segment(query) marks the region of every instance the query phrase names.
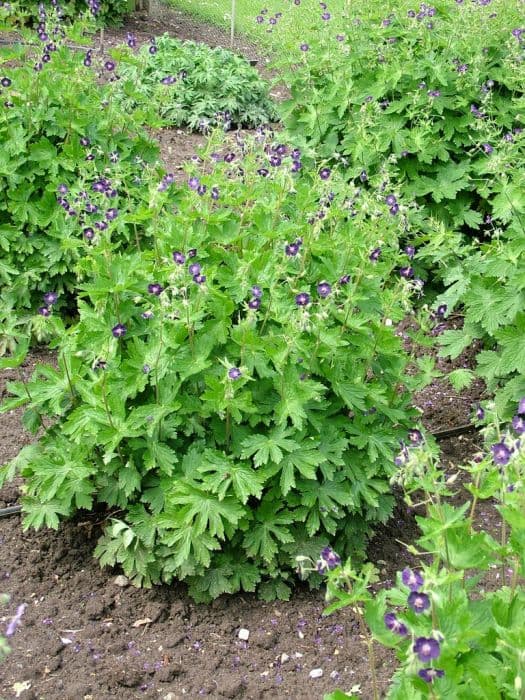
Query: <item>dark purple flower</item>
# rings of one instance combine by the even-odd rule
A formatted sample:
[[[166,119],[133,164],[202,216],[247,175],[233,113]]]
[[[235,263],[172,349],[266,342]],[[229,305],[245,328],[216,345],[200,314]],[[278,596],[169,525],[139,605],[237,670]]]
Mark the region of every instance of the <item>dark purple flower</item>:
[[[427,94],[431,97],[435,98],[441,96],[441,92],[438,90],[429,90]]]
[[[414,275],[414,271],[412,267],[408,266],[400,268],[399,272],[400,276],[406,279],[411,279]]]
[[[3,77],[0,81],[0,85],[5,88],[9,87],[12,83],[12,81],[7,77]]]
[[[262,177],[267,177],[269,174],[269,170],[266,168],[260,168],[257,170],[257,174]]]
[[[427,664],[430,661],[439,657],[440,653],[440,645],[438,641],[432,638],[419,637],[415,641],[413,648],[413,650],[417,655],[420,661]]]
[[[412,591],[408,597],[408,605],[418,614],[422,613],[430,607],[430,600],[427,594],[415,591]]]
[[[210,189],[211,198],[216,201],[218,200],[220,195],[218,187],[215,186]]]
[[[176,79],[175,77],[170,75],[171,76],[166,76],[161,79],[160,81],[162,84],[169,85],[176,83]]]
[[[512,422],[512,426],[516,433],[520,435],[522,435],[525,431],[525,417],[521,416],[522,415],[518,415],[513,417]]]
[[[405,254],[406,254],[409,259],[413,259],[415,255],[416,250],[414,246],[410,245],[407,245],[404,249]]]
[[[325,21],[327,21],[331,19],[331,16],[329,12],[324,12],[321,16],[321,18]]]
[[[190,265],[189,264],[188,270],[189,272],[192,276],[197,275],[201,272],[201,265],[198,263],[194,263]]]
[[[107,223],[104,221],[98,221],[94,223],[95,228],[96,228],[101,231],[106,230],[108,227]]]
[[[56,302],[58,298],[58,294],[55,292],[50,292],[52,291],[44,293],[43,298],[44,302],[48,305],[52,305]]]
[[[310,295],[307,293],[303,292],[298,294],[297,294],[295,298],[295,303],[299,306],[303,306],[303,307],[307,306],[310,302]]]
[[[142,319],[149,320],[154,317],[154,315],[153,311],[149,310],[145,311],[141,314]]]
[[[195,274],[192,279],[195,283],[200,285],[205,283],[206,281],[206,276],[202,274]]]
[[[285,254],[288,256],[292,257],[297,255],[299,251],[300,247],[300,245],[296,242],[294,243],[290,243],[285,246]]]
[[[69,190],[69,189],[66,184],[62,183],[60,184],[59,184],[57,188],[57,192],[62,195],[67,194]]]
[[[162,293],[163,289],[162,285],[158,283],[151,283],[150,285],[149,283],[147,288],[149,293],[158,296]]]
[[[193,176],[188,181],[188,185],[192,190],[197,191],[198,187],[199,187],[200,183],[199,179],[197,177]]]
[[[228,377],[233,380],[235,380],[239,379],[242,375],[242,373],[240,369],[236,367],[233,367],[228,370]]]
[[[253,310],[257,310],[261,307],[261,302],[259,298],[252,298],[248,303],[248,307]]]
[[[385,196],[385,202],[388,206],[392,206],[396,204],[397,202],[396,196],[392,194]]]
[[[330,168],[326,167],[321,169],[319,173],[319,177],[323,180],[327,180],[330,178],[331,172]]]
[[[197,253],[197,250],[195,249],[191,249],[187,251],[187,256],[188,258],[192,258],[196,257]]]
[[[389,208],[389,211],[391,215],[396,215],[399,211],[399,204],[396,203]]]
[[[408,431],[408,436],[409,442],[413,445],[420,445],[423,440],[423,436],[420,430],[416,429],[412,429]]]
[[[482,146],[484,152],[489,155],[493,153],[494,149],[489,143],[484,143]]]
[[[368,179],[368,175],[366,171],[367,170],[362,170],[359,176],[362,183],[366,182]]]
[[[406,625],[399,621],[394,613],[386,613],[384,616],[384,621],[387,628],[396,634],[398,634],[401,636],[405,636],[409,633]]]
[[[300,46],[300,50],[304,52],[310,51],[309,50],[309,45],[306,43],[302,43]]]
[[[148,49],[149,53],[152,55],[156,54],[158,50],[156,46],[153,43]]]
[[[172,255],[174,262],[179,265],[183,265],[185,263],[186,257],[183,253],[179,251],[175,251]]]
[[[253,285],[251,289],[252,296],[258,299],[262,298],[263,292],[260,286],[256,285]]]
[[[129,32],[127,34],[126,40],[127,38],[127,44],[130,48],[134,48],[137,43],[136,36]]]
[[[256,22],[259,24],[265,23],[264,22],[264,17],[260,15],[259,14],[256,18]]]
[[[207,189],[206,185],[200,184],[197,188],[197,193],[199,196],[203,196],[206,193]]]
[[[112,333],[115,338],[121,338],[125,336],[127,332],[127,330],[126,326],[120,323],[117,323],[112,329]]]
[[[512,452],[503,442],[495,444],[491,446],[491,451],[493,456],[493,460],[495,464],[502,466],[507,464],[510,460]]]
[[[435,678],[440,678],[444,676],[444,670],[432,668],[428,668],[424,669],[420,669],[418,672],[419,677],[423,679],[426,683],[432,683]]]
[[[468,70],[468,64],[459,64],[456,69],[459,74],[465,74]]]
[[[108,71],[112,71],[114,70],[116,65],[114,61],[110,60],[109,60],[104,63],[104,68]]]
[[[484,420],[485,416],[485,412],[483,408],[482,407],[478,405],[476,409],[475,415],[476,419],[481,421]]]
[[[38,314],[44,317],[49,317],[51,313],[51,310],[46,306],[42,306],[38,308]]]
[[[341,563],[341,557],[329,546],[327,546],[322,549],[320,554],[320,558],[317,563],[317,571],[320,573],[324,573],[328,570],[332,570],[338,567]]]
[[[117,218],[118,214],[118,209],[114,208],[109,208],[111,209],[108,209],[105,216],[108,221],[111,221]]]
[[[317,285],[317,291],[320,297],[324,298],[328,297],[331,293],[332,289],[330,284],[328,282],[325,281],[321,282]]]
[[[436,310],[436,315],[441,318],[444,317],[447,311],[447,306],[446,304],[442,304],[438,306]]]
[[[372,262],[376,262],[378,261],[381,254],[381,248],[376,248],[370,253],[369,258]]]
[[[148,374],[151,370],[151,369],[150,365],[146,364],[144,364],[142,370],[142,371],[144,374]]]
[[[402,576],[401,576],[403,584],[407,586],[411,591],[416,592],[423,586],[424,582],[423,576],[417,571],[415,571],[407,567],[402,572]]]
[[[338,283],[343,286],[349,283],[351,278],[350,279],[350,275],[346,274],[342,276],[339,279]]]

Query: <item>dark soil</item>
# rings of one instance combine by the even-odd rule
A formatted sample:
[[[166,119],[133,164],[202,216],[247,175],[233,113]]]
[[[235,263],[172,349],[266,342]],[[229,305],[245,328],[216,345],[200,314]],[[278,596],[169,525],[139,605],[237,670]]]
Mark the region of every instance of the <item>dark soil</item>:
[[[87,700],[158,698],[165,700],[206,697],[219,698],[318,698],[337,687],[360,692],[365,700],[372,697],[371,670],[355,614],[348,609],[325,619],[323,592],[299,587],[290,602],[264,603],[249,595],[224,596],[209,606],[197,605],[187,597],[183,586],[164,586],[142,591],[115,581],[119,571],[101,570],[91,555],[103,525],[92,517],[65,522],[59,531],[22,532],[19,516],[0,519],[0,591],[12,596],[0,619],[0,630],[22,602],[28,604],[22,624],[11,640],[12,652],[0,669],[0,695],[6,699]],[[410,543],[418,536],[413,513],[400,503],[392,520],[379,531],[369,547],[369,557],[379,568],[386,586],[398,570],[415,562],[399,541]],[[444,379],[436,381],[417,397],[425,425],[433,431],[467,422],[484,388],[478,384],[459,396]],[[120,29],[105,31],[105,48],[122,40],[128,30],[136,34],[139,42],[168,30],[177,36],[229,47],[229,38],[223,32],[175,12],[161,20],[145,21],[140,14]],[[167,168],[181,170],[183,164],[203,142],[203,137],[166,129],[156,133]],[[0,463],[10,459],[33,438],[20,424],[21,410],[0,416]],[[442,442],[443,458],[447,468],[467,460],[477,448],[475,435]],[[6,393],[6,381],[31,374],[37,362],[53,361],[52,354],[34,352],[21,369],[0,372],[0,400]],[[389,651],[376,646],[376,670],[381,690],[386,690],[396,662]],[[19,500],[19,483],[6,485],[0,493],[0,507],[11,505]],[[438,360],[443,373],[473,361],[468,352],[454,363]],[[497,527],[495,513],[489,509],[480,513],[485,528]],[[254,49],[240,41],[236,48],[266,65]],[[250,631],[248,642],[238,638],[241,627]],[[308,676],[313,669],[322,669],[322,677],[313,679]]]

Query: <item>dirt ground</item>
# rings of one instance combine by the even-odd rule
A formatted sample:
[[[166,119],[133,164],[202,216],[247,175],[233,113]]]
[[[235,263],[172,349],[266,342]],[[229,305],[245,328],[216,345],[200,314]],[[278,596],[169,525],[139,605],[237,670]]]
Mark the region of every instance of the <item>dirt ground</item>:
[[[184,698],[277,698],[316,699],[337,687],[360,693],[365,700],[372,698],[371,672],[355,614],[348,610],[323,618],[324,594],[299,587],[290,602],[262,603],[249,594],[221,598],[209,606],[197,605],[188,598],[182,585],[144,590],[118,585],[118,570],[101,570],[91,555],[102,526],[93,519],[78,518],[62,525],[59,531],[21,532],[19,516],[0,519],[0,591],[10,594],[10,603],[0,611],[0,630],[22,602],[28,604],[21,627],[11,639],[12,652],[0,669],[0,697],[27,700],[96,700],[146,698],[177,700]],[[417,397],[427,427],[435,431],[469,422],[472,408],[484,390],[478,383],[458,396],[445,379],[439,379]],[[391,522],[380,530],[369,546],[369,558],[380,567],[386,586],[400,568],[415,563],[396,538],[410,543],[418,535],[413,514],[400,503]],[[104,40],[111,46],[133,30],[140,42],[169,29],[174,35],[228,46],[229,36],[175,12],[172,20],[148,21],[139,13],[121,29],[108,31]],[[165,129],[158,135],[166,164],[179,168],[202,142],[203,137]],[[15,456],[19,449],[33,439],[20,424],[21,410],[0,417],[0,464]],[[450,467],[467,459],[477,450],[476,435],[467,435],[442,442],[443,460]],[[34,352],[20,370],[0,372],[0,400],[6,393],[5,383],[21,372],[29,376],[37,362],[53,361],[52,354]],[[396,661],[388,651],[376,647],[376,667],[381,690],[386,690]],[[16,504],[20,495],[16,482],[0,490],[0,507]],[[453,364],[439,360],[442,372],[471,363],[471,350]],[[485,526],[498,527],[491,509],[479,512]],[[256,49],[242,44],[236,48],[257,59]],[[247,642],[237,637],[240,627],[250,631]],[[309,675],[313,669],[322,669],[322,677],[312,679]]]

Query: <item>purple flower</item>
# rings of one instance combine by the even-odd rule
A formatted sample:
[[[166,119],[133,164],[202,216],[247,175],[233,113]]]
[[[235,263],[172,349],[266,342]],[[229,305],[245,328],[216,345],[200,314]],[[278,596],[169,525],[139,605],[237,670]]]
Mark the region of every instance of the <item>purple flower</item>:
[[[163,287],[158,283],[151,283],[150,285],[149,283],[147,288],[149,293],[158,296],[162,293],[163,289]]]
[[[407,586],[411,591],[416,592],[423,586],[424,580],[422,575],[417,571],[415,571],[407,567],[402,572],[402,576],[401,576],[403,584]]]
[[[118,209],[114,208],[109,208],[111,209],[108,209],[105,216],[108,221],[111,221],[117,218],[118,214]]]
[[[127,35],[127,44],[130,48],[134,48],[136,46],[137,42],[136,38],[133,34],[128,32]]]
[[[112,329],[112,333],[115,338],[121,338],[125,336],[127,332],[127,330],[126,326],[120,323],[117,323]]]
[[[478,405],[476,409],[475,415],[476,419],[481,421],[484,419],[485,415],[484,409],[480,406]]]
[[[418,614],[422,613],[430,607],[430,600],[427,594],[415,591],[412,591],[408,597],[408,605]]]
[[[392,206],[396,204],[397,202],[396,196],[392,194],[385,196],[385,202],[388,206]]]
[[[438,90],[429,90],[427,94],[431,97],[435,98],[441,96],[441,92]]]
[[[457,69],[456,69],[459,74],[463,74],[467,72],[468,70],[468,64],[461,64],[457,66]]]
[[[321,169],[319,173],[319,177],[323,180],[327,180],[330,178],[331,172],[330,168],[325,167]]]
[[[43,298],[44,302],[48,305],[52,305],[56,302],[58,298],[58,294],[55,292],[48,292],[44,293]]]
[[[317,291],[320,297],[324,298],[328,297],[331,293],[332,289],[330,284],[325,281],[321,282],[317,285]]]
[[[13,635],[20,624],[24,613],[27,607],[27,604],[23,603],[18,606],[15,614],[9,623],[5,632],[6,637],[11,637]]]
[[[191,249],[187,251],[187,256],[188,258],[192,258],[196,257],[197,253],[197,250],[195,249]]]
[[[57,188],[57,192],[62,195],[67,194],[69,190],[69,189],[66,184],[62,183],[60,184],[59,184]]]
[[[391,215],[396,215],[399,211],[399,204],[396,203],[389,208],[389,211]]]
[[[248,307],[253,310],[257,310],[261,307],[261,302],[259,298],[252,298],[248,303]]]
[[[384,616],[384,621],[387,628],[393,632],[401,636],[405,636],[409,633],[406,625],[399,621],[394,613],[386,613]]]
[[[206,185],[200,184],[199,185],[196,191],[199,196],[202,196],[206,193],[207,189]]]
[[[525,431],[525,417],[521,416],[522,415],[518,415],[513,417],[512,422],[512,426],[515,431],[520,435],[522,435]]]
[[[291,243],[286,245],[285,248],[285,254],[290,257],[296,256],[299,252],[300,246],[296,241],[295,243]]]
[[[269,174],[269,170],[266,168],[260,168],[257,170],[257,174],[262,177],[267,177]]]
[[[160,82],[163,84],[167,85],[171,85],[175,83],[176,82],[176,78],[175,77],[170,75],[171,76],[166,76],[161,79]]]
[[[338,283],[343,286],[349,283],[351,278],[350,279],[350,275],[346,274],[342,276],[339,279]]]
[[[49,317],[51,313],[51,310],[46,306],[42,306],[38,308],[38,314],[44,317]]]
[[[331,16],[329,12],[324,12],[321,16],[321,18],[325,21],[327,21],[331,19]]]
[[[190,265],[189,265],[188,269],[189,273],[193,276],[200,274],[201,270],[201,265],[198,263],[194,263]]]
[[[172,255],[174,262],[179,265],[183,265],[185,263],[186,257],[182,252],[178,251],[174,251]]]
[[[413,648],[413,650],[417,655],[420,661],[427,664],[430,661],[439,657],[440,653],[440,645],[438,641],[432,638],[419,637],[415,641]]]
[[[376,262],[378,261],[381,254],[381,248],[376,248],[370,253],[369,258],[372,262]]]
[[[242,373],[240,369],[236,367],[233,367],[228,370],[228,377],[233,380],[235,380],[239,379],[242,375]]]
[[[156,54],[158,50],[156,46],[153,43],[148,49],[149,53],[152,55]]]
[[[484,143],[482,146],[484,152],[488,155],[492,154],[494,150],[494,148],[488,143]]]
[[[423,679],[426,683],[432,683],[435,678],[440,678],[444,676],[444,671],[440,669],[430,668],[420,669],[418,672],[419,677]]]
[[[494,463],[498,465],[503,466],[507,464],[510,460],[512,452],[503,442],[495,444],[491,446],[491,450],[493,458]]]
[[[198,187],[199,187],[200,183],[199,179],[197,177],[193,176],[188,181],[188,185],[192,190],[197,191]]]
[[[410,245],[407,245],[404,250],[405,253],[409,259],[413,259],[415,255],[416,250],[414,246]]]
[[[438,306],[436,310],[436,315],[439,317],[444,317],[447,311],[447,306],[446,304],[442,304]]]
[[[12,81],[8,78],[7,77],[3,77],[0,81],[0,85],[5,88],[9,87],[12,83]]]
[[[416,429],[412,429],[408,431],[408,436],[409,442],[413,445],[419,445],[423,440],[423,436],[420,430]]]
[[[108,71],[112,71],[114,70],[116,65],[114,61],[110,60],[109,60],[104,63],[104,68]]]
[[[302,43],[300,46],[300,50],[304,52],[310,51],[309,50],[309,45],[306,43]]]
[[[327,546],[322,549],[320,554],[320,558],[317,562],[317,571],[320,573],[324,573],[328,570],[332,570],[338,567],[341,563],[341,557],[329,546]]]
[[[87,227],[83,229],[83,233],[85,237],[87,240],[91,240],[95,237],[95,233],[94,229],[90,227]]]
[[[303,292],[296,295],[295,300],[296,305],[305,307],[306,306],[310,303],[310,295],[307,293]]]
[[[145,311],[141,314],[142,319],[149,320],[154,317],[154,315],[153,311],[149,310]]]
[[[206,276],[201,274],[195,274],[192,279],[195,283],[200,285],[205,283],[206,279]]]
[[[408,266],[400,268],[399,272],[400,276],[406,279],[411,279],[414,275],[414,271],[412,267]]]
[[[264,22],[264,17],[260,15],[259,14],[256,18],[256,22],[259,24],[265,23]]]
[[[210,191],[211,195],[211,198],[216,201],[218,200],[220,195],[218,186],[217,188],[216,186],[212,187]]]
[[[294,173],[301,171],[302,165],[301,161],[297,160],[293,160],[292,162],[291,171]]]

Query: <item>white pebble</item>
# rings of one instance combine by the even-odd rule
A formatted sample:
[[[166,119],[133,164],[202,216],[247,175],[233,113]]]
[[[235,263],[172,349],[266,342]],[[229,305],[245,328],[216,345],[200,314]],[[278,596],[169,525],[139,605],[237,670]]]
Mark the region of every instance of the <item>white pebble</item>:
[[[123,588],[128,586],[129,585],[129,581],[127,577],[123,575],[120,575],[116,576],[113,582],[116,586]]]
[[[315,679],[315,678],[319,678],[323,676],[323,671],[321,668],[317,668],[312,670],[309,672],[309,677]]]
[[[280,659],[281,664],[282,664],[288,661],[290,657],[289,656],[288,654],[284,653],[282,653]]]
[[[244,641],[246,641],[249,639],[250,633],[248,629],[242,628],[241,628],[238,633],[238,638]]]

